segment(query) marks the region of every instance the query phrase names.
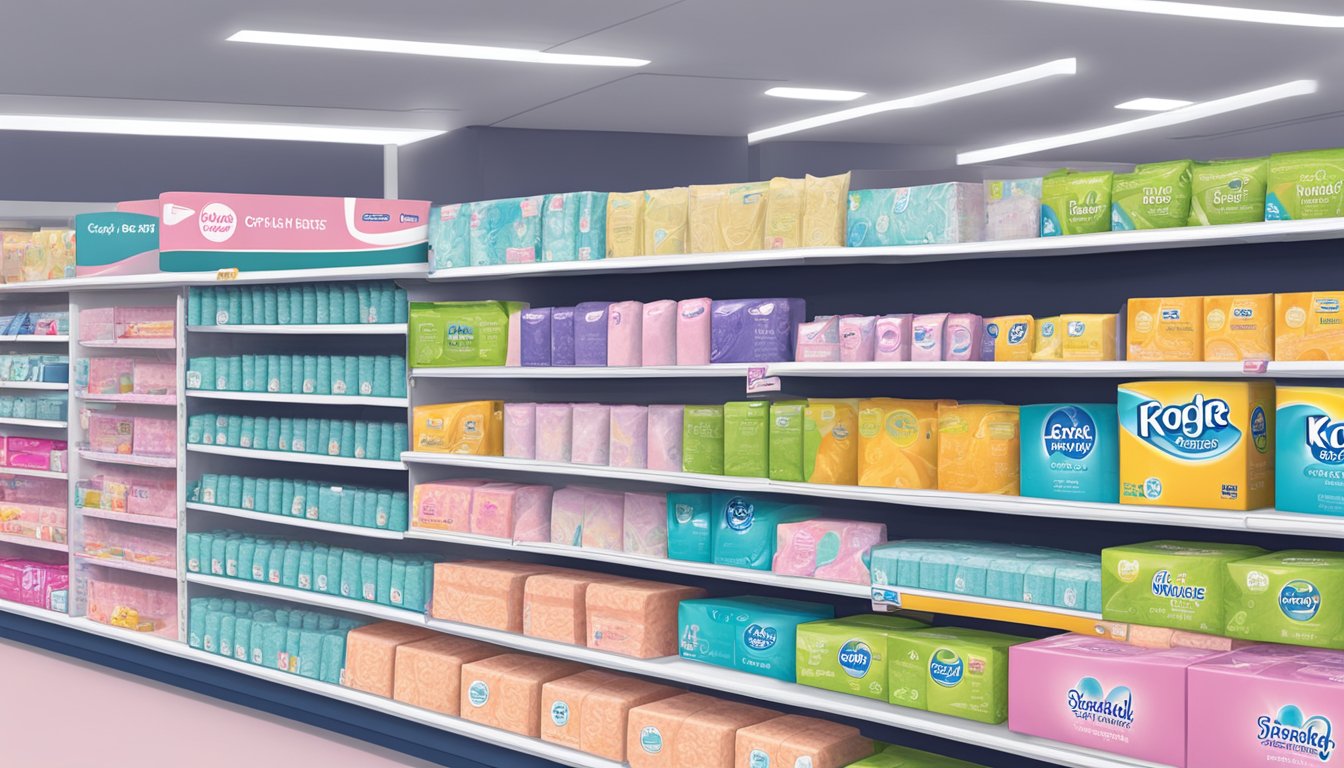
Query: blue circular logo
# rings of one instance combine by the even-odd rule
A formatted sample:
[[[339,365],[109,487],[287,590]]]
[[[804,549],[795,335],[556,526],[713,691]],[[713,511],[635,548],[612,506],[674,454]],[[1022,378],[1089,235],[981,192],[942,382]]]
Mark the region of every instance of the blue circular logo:
[[[1250,421],[1250,431],[1253,443],[1259,452],[1264,453],[1268,448],[1267,419],[1263,407],[1257,406],[1252,413]]]
[[[743,642],[750,650],[761,651],[768,650],[776,644],[778,637],[777,630],[773,627],[769,627],[758,624],[752,624],[744,631]]]
[[[769,768],[771,762],[768,753],[759,749],[753,749],[749,755],[749,768]]]
[[[552,703],[550,710],[550,714],[553,724],[558,727],[563,727],[567,725],[570,715],[570,710],[567,704],[563,701],[558,700]]]
[[[1008,338],[1009,345],[1016,345],[1020,344],[1026,339],[1027,333],[1027,324],[1019,322],[1011,325],[1009,329]]]
[[[1047,455],[1059,455],[1070,459],[1079,460],[1086,458],[1093,450],[1096,444],[1097,436],[1095,422],[1085,410],[1069,406],[1056,409],[1046,418],[1042,435]]]
[[[1000,331],[997,323],[988,323],[985,327],[985,333],[991,338],[996,339],[999,335]]]
[[[741,497],[734,497],[726,504],[725,511],[726,523],[730,530],[740,532],[750,528],[754,520],[754,505]]]
[[[639,742],[641,747],[646,753],[655,754],[660,753],[663,746],[663,740],[660,732],[658,728],[653,726],[647,726],[641,729],[639,736]]]
[[[1315,584],[1305,580],[1291,580],[1281,589],[1279,597],[1279,604],[1282,611],[1290,620],[1301,622],[1310,621],[1316,616],[1321,606],[1322,596]]]
[[[936,651],[930,658],[929,673],[932,680],[940,686],[949,688],[957,686],[963,679],[965,668],[964,662],[954,650],[944,648]]]
[[[1145,496],[1150,499],[1156,499],[1161,496],[1163,488],[1161,481],[1157,477],[1147,478],[1144,484],[1143,491]]]
[[[867,644],[859,640],[852,640],[845,643],[839,651],[837,658],[838,663],[847,675],[854,678],[864,678],[868,672],[872,661],[872,652]]]
[[[472,706],[477,707],[483,706],[489,700],[489,689],[487,684],[482,681],[478,680],[471,683],[468,689],[468,699]]]

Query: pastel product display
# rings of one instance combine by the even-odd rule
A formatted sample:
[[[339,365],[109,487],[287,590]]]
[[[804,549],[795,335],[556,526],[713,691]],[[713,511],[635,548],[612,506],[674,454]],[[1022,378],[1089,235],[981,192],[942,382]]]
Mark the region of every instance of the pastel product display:
[[[826,177],[805,176],[802,233],[802,247],[841,246],[845,244],[847,217],[847,201],[851,178],[850,171],[845,173]]]
[[[678,255],[686,253],[688,193],[686,186],[644,191],[641,254],[646,255]]]
[[[460,704],[461,667],[468,663],[501,654],[501,649],[478,641],[443,635],[436,635],[426,639],[398,645],[395,657],[393,699],[407,704],[453,717],[460,716]]]
[[[1273,294],[1252,294],[1227,296],[1206,296],[1203,301],[1203,360],[1210,361],[1274,360],[1275,315]]]
[[[693,185],[688,190],[688,253],[736,252],[758,250],[764,245],[769,182],[750,182],[741,184]]]
[[[1130,299],[1127,308],[1127,360],[1188,362],[1202,360],[1204,351],[1203,333],[1205,316],[1203,297]]]
[[[1187,669],[1188,768],[1219,768],[1230,765],[1265,766],[1328,765],[1338,746],[1331,724],[1344,719],[1344,691],[1340,688],[1344,669],[1344,654],[1295,649],[1281,646],[1255,646],[1196,663]]]
[[[431,271],[439,271],[457,267],[470,266],[470,234],[469,227],[471,218],[470,205],[453,204],[440,206],[431,209],[429,222],[430,267]]]
[[[1344,300],[1344,292],[1318,292],[1310,293],[1274,294],[1275,311],[1274,330],[1274,359],[1280,361],[1344,361],[1344,329],[1335,323],[1340,302]]]
[[[605,258],[606,212],[607,194],[596,192],[574,192],[546,196],[542,218],[542,261],[550,262],[573,261],[586,261]]]
[[[536,425],[535,430],[535,457],[538,461],[564,463],[570,463],[573,433],[573,406],[569,404],[544,403],[536,405],[535,412]]]
[[[893,631],[923,627],[923,623],[904,617],[866,614],[806,623],[798,626],[796,660],[797,682],[803,685],[862,696],[884,702],[888,700],[888,638]]]
[[[429,367],[468,367],[505,365],[508,356],[510,324],[518,322],[518,316],[526,307],[523,303],[500,301],[478,301],[474,302],[412,302],[409,312],[409,364],[412,368]]]
[[[910,360],[912,355],[913,327],[914,316],[909,314],[877,317],[874,327],[874,360],[879,362],[906,361]]]
[[[699,694],[687,693],[630,709],[627,720],[627,760],[632,768],[683,768],[688,765],[705,768],[734,768],[736,735],[739,729],[780,716],[780,712],[724,700]]]
[[[647,424],[647,469],[671,472],[682,472],[682,446],[684,406],[678,405],[648,405]]]
[[[495,561],[437,563],[434,567],[431,615],[436,618],[517,633],[522,632],[524,585],[529,576],[554,570],[544,565]]]
[[[470,516],[470,532],[476,534],[527,542],[550,541],[550,517],[552,490],[549,486],[512,484],[508,483],[490,483],[474,488]]]
[[[1290,550],[1226,563],[1226,584],[1225,624],[1222,634],[1235,639],[1281,643],[1339,650],[1344,650],[1344,614],[1334,607],[1344,589],[1344,554],[1324,551]]]
[[[946,326],[949,316],[946,312],[914,316],[911,322],[909,360],[924,362],[943,360],[945,356]]]
[[[1269,157],[1264,221],[1270,221],[1327,218],[1344,216],[1344,149],[1324,149],[1297,152],[1275,153]]]
[[[642,330],[643,304],[634,300],[610,304],[608,315],[606,365],[618,367],[637,367],[642,365]]]
[[[1035,321],[1031,315],[1012,315],[984,319],[981,355],[982,360],[1002,362],[1024,362],[1032,359]]]
[[[106,395],[127,394],[133,392],[133,373],[135,361],[128,358],[90,358],[88,362],[88,374],[87,393],[92,394]]]
[[[471,204],[469,231],[471,266],[482,266],[537,262],[542,249],[542,236],[541,215],[544,199],[537,196],[475,202]]]
[[[530,637],[576,645],[585,645],[587,636],[586,595],[590,584],[616,578],[601,574],[567,570],[557,570],[553,572],[532,575],[525,582],[523,596],[524,603],[522,633]]]
[[[474,489],[486,484],[485,480],[464,479],[420,483],[414,486],[411,525],[415,529],[437,531],[470,532],[470,518]]]
[[[574,675],[549,682],[543,685],[541,704],[541,739],[624,764],[627,752],[627,738],[624,726],[630,710],[644,704],[678,695],[684,691],[668,686],[596,669],[589,669]]]
[[[800,576],[867,585],[871,583],[869,564],[871,549],[887,541],[887,529],[884,523],[820,518],[798,522],[780,523],[776,528],[776,546],[771,568],[773,572],[783,575]]]
[[[1164,381],[1121,384],[1118,391],[1121,503],[1238,510],[1255,509],[1273,504],[1275,394],[1271,382],[1218,382]]]
[[[585,505],[582,519],[581,546],[586,548],[622,551],[624,546],[624,497],[622,493],[592,489],[586,491],[583,500]]]
[[[412,410],[412,439],[414,450],[465,455],[492,456],[503,456],[503,411],[501,402],[485,400],[468,402],[418,406]],[[395,458],[396,450],[390,451],[384,446],[383,453],[390,454],[389,458]]]
[[[1045,361],[1062,359],[1062,342],[1063,334],[1059,316],[1039,318],[1036,323],[1033,339],[1032,350],[1032,361]]]
[[[1203,633],[1221,633],[1224,623],[1226,564],[1264,554],[1264,550],[1254,546],[1229,544],[1207,544],[1164,540],[1102,549],[1103,619]]]
[[[933,541],[907,539],[876,546],[871,550],[870,564],[873,587],[900,587],[983,597],[1010,602],[1048,605],[1100,613],[1103,600],[1101,584],[1101,559],[1096,555],[1026,546],[959,541]]]
[[[840,321],[839,316],[820,316],[811,321],[799,323],[796,333],[796,341],[794,359],[799,362],[838,362],[841,358],[839,331]]]
[[[768,473],[769,402],[762,400],[726,402],[723,407],[723,435],[724,475],[740,477],[766,477]]]
[[[889,700],[891,704],[992,724],[1003,723],[1008,717],[1009,674],[1009,648],[1029,640],[1023,637],[963,628],[897,630],[888,635]]]
[[[542,687],[546,682],[578,673],[584,669],[582,664],[546,657],[527,654],[507,653],[466,663],[462,667],[460,712],[463,719],[537,739],[540,734]]]
[[[670,300],[661,300],[642,304],[642,313],[640,348],[641,352],[639,364],[643,366],[667,366],[676,365],[677,339],[677,302]]]
[[[548,367],[552,365],[552,308],[531,308],[523,311],[518,315],[521,323],[520,334],[521,347],[520,358],[521,365],[527,367]]]
[[[722,475],[724,470],[724,409],[722,405],[688,405],[683,407],[682,470],[691,473]]]
[[[537,443],[537,403],[504,403],[503,410],[504,434],[504,456],[512,458],[535,459]]]
[[[845,362],[869,362],[875,359],[875,331],[877,317],[841,317],[839,322],[840,361]]]
[[[660,558],[668,558],[668,536],[667,493],[637,493],[625,492],[623,507],[623,551],[627,553]]]
[[[705,597],[705,591],[697,588],[632,579],[593,582],[586,591],[587,646],[594,649],[637,658],[657,658],[674,655],[677,651],[677,612],[680,601]]]
[[[976,361],[985,359],[982,353],[983,320],[979,315],[969,314],[949,314],[944,324],[943,359],[951,361]]]
[[[1020,407],[1020,493],[1024,496],[1115,504],[1119,501],[1119,430],[1115,406],[1108,404],[1040,404]]]
[[[1042,178],[1028,178],[1013,180],[989,180],[984,182],[986,222],[984,239],[988,241],[1034,238],[1040,236],[1041,207],[1042,203]]]
[[[1096,749],[1136,759],[1176,766],[1186,765],[1187,671],[1191,666],[1218,656],[1220,652],[1191,649],[1146,649],[1109,640],[1075,635],[1063,635],[1013,646],[1009,651],[1010,664],[1008,722],[1010,731]]]
[[[574,352],[575,366],[606,366],[608,362],[609,311],[612,304],[605,302],[590,302],[577,305],[574,311]]]
[[[743,300],[714,300],[711,309],[711,336],[710,363],[785,362],[791,360],[796,338],[796,326],[805,316],[805,302],[801,299],[747,299]]]
[[[802,248],[802,242],[805,189],[805,180],[780,177],[774,177],[769,182],[767,193],[768,203],[765,215],[763,248],[768,249]]]
[[[708,365],[711,360],[712,317],[711,313],[713,302],[707,298],[680,300],[677,305],[676,336],[676,365]]]
[[[710,493],[668,493],[667,501],[668,558],[678,560],[707,563],[712,562],[712,541],[716,519],[713,497]]]
[[[757,570],[770,571],[777,541],[777,529],[780,524],[812,519],[821,515],[817,507],[777,502],[755,497],[725,493],[713,493],[711,497],[713,517],[709,523],[712,559],[715,564]]]
[[[1112,185],[1112,231],[1181,227],[1186,226],[1190,217],[1192,190],[1192,160],[1181,160],[1168,162],[1141,164],[1131,173],[1114,175]]]
[[[1268,171],[1268,157],[1207,162],[1195,162],[1192,167],[1192,198],[1188,226],[1258,222],[1266,219],[1266,191]]]
[[[857,485],[859,442],[859,425],[858,421],[859,401],[850,399],[810,399],[803,410],[803,474],[806,482],[839,485]]]
[[[645,468],[648,460],[649,434],[649,407],[637,405],[610,406],[610,424],[608,457],[610,466],[625,468]]]
[[[1060,316],[1059,323],[1063,335],[1059,342],[1061,359],[1079,361],[1105,361],[1117,359],[1116,326],[1116,314],[1074,314]]]
[[[552,498],[550,542],[556,544],[577,547],[582,546],[584,516],[588,507],[587,494],[591,492],[602,492],[595,489],[572,486],[555,490]]]
[[[107,413],[89,412],[87,432],[90,449],[96,452],[129,455],[133,453],[134,418],[122,416]],[[9,452],[12,456],[14,450],[10,447]]]
[[[940,184],[890,189],[857,190],[849,192],[849,207],[846,244],[852,247],[975,242],[984,239],[985,213],[984,188],[982,184],[953,182]]]
[[[762,597],[737,597],[733,598],[710,598],[683,601],[678,608],[679,643],[678,651],[681,658],[726,667],[790,682],[795,682],[796,631],[799,624],[817,620],[833,618],[834,610],[831,606],[817,603]]]
[[[609,462],[612,406],[599,404],[573,404],[572,409],[572,441],[569,460],[573,463],[606,466]]]
[[[1102,232],[1111,230],[1111,192],[1114,174],[1109,171],[1085,172],[1071,172],[1066,168],[1044,176],[1042,183],[1042,196],[1040,236],[1045,237]]]
[[[575,366],[575,350],[574,321],[575,307],[559,307],[551,309],[551,366]]]
[[[149,456],[173,456],[176,451],[176,420],[136,416],[134,420],[133,454]]]
[[[804,420],[806,401],[792,400],[788,401],[775,401],[770,404],[770,413],[768,462],[768,477],[772,480],[799,482],[805,481],[803,456],[804,448]]]
[[[381,622],[350,630],[346,637],[346,665],[343,684],[347,687],[388,698],[393,697],[397,648],[402,645],[431,638],[436,634],[425,627],[417,627],[395,622]]]
[[[625,193],[608,193],[606,204],[606,259],[631,257],[642,255],[644,240],[643,228],[644,212],[644,191]]]

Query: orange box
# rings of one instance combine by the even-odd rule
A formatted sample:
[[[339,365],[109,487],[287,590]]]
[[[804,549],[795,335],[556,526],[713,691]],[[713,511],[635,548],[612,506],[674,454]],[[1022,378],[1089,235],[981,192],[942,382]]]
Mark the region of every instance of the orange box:
[[[471,721],[535,738],[540,735],[541,695],[543,685],[549,681],[575,674],[585,669],[584,665],[574,662],[525,654],[504,654],[464,664],[462,668],[460,703],[460,717]]]
[[[571,676],[551,681],[542,686],[541,738],[558,744],[621,763],[626,761],[627,743],[626,739],[628,714],[634,707],[683,694],[682,690],[632,677],[594,669],[590,669]]]
[[[431,615],[435,618],[520,633],[523,626],[523,601],[524,585],[529,576],[555,570],[545,565],[499,561],[466,561],[435,564]]]
[[[685,694],[636,707],[629,712],[626,725],[627,759],[631,768],[733,768],[738,729],[780,717],[780,713],[773,710],[723,700],[698,694]]]
[[[460,714],[460,691],[461,669],[464,664],[504,653],[499,647],[469,639],[443,635],[397,646],[396,653],[393,698],[410,705],[456,717]]]
[[[347,687],[390,698],[393,696],[397,647],[405,644],[433,637],[437,634],[430,629],[394,622],[382,622],[352,629],[347,635],[346,662],[344,683]]]
[[[529,636],[577,645],[584,645],[587,636],[586,593],[589,585],[601,581],[611,581],[618,578],[596,573],[558,569],[550,572],[534,575],[525,580],[522,632]]]
[[[787,715],[738,730],[735,749],[735,764],[740,767],[759,765],[808,765],[814,768],[841,768],[875,753],[873,742],[860,734],[857,728],[799,715]]]
[[[635,579],[619,579],[594,583],[589,586],[586,595],[587,645],[592,648],[638,658],[652,658],[676,655],[678,646],[678,607],[682,600],[704,597],[707,593],[701,589]]]

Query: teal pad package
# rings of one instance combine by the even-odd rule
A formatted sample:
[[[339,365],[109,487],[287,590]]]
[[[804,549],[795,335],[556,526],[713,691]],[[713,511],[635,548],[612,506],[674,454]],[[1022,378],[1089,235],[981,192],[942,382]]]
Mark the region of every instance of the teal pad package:
[[[712,531],[711,538],[712,560],[715,564],[760,570],[771,570],[777,541],[777,526],[781,523],[797,522],[821,516],[821,511],[815,507],[772,501],[757,497],[725,493],[713,493],[712,498]]]
[[[1020,407],[1020,450],[1020,492],[1022,496],[1088,502],[1117,503],[1119,499],[1119,436],[1116,405],[1110,404],[1040,404]]]
[[[668,493],[667,498],[668,520],[668,559],[707,563],[712,561],[712,541],[714,516],[712,511],[713,497],[708,493]]]
[[[715,598],[681,601],[678,612],[679,638],[679,655],[684,658],[736,669],[791,682],[796,680],[796,634],[798,624],[834,617],[834,608],[817,603],[762,597],[739,597],[735,598]]]

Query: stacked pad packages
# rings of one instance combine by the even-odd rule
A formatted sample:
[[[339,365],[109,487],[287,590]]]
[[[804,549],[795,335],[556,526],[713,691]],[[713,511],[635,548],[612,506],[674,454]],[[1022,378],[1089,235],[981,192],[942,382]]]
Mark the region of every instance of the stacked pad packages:
[[[190,647],[252,664],[338,685],[345,665],[347,633],[366,622],[332,614],[291,609],[282,605],[221,598],[194,598],[190,601],[188,642]]]
[[[983,184],[945,183],[932,185],[900,188],[850,191],[846,246],[860,247],[973,242],[983,240],[986,215]]]
[[[372,422],[326,419],[248,416],[203,413],[190,415],[187,425],[187,444],[224,446],[271,451],[282,451],[369,460],[398,461],[401,453],[407,449],[408,439],[406,424],[399,422]]]
[[[360,396],[371,397],[406,397],[406,361],[402,356],[260,355],[244,355],[232,357],[193,357],[189,359],[186,380],[188,390]]]
[[[1111,227],[1113,231],[1175,227],[1185,227],[1190,217],[1191,199],[1192,162],[1188,160],[1161,163],[1141,164],[1131,173],[1113,176],[1111,199]]]
[[[983,768],[979,765],[957,759],[897,745],[879,745],[879,751],[872,756],[850,764],[847,768]]]
[[[187,309],[189,326],[266,325],[388,324],[407,322],[407,299],[405,290],[389,280],[347,283],[297,283],[281,285],[218,287],[190,287]]]
[[[188,490],[188,501],[197,503],[331,523],[398,531],[406,530],[408,522],[408,501],[407,492],[347,485],[333,486],[306,480],[203,474]]]

